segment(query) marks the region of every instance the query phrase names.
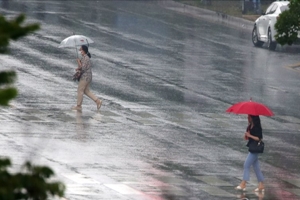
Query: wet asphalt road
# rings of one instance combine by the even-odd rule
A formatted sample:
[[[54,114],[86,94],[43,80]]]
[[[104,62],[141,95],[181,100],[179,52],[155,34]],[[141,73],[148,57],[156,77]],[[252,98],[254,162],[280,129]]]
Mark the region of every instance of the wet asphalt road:
[[[2,1],[0,12],[9,18],[20,12],[26,12],[28,21],[41,23],[41,30],[19,41],[11,43],[11,55],[0,56],[1,70],[14,69],[18,72],[17,86],[19,90],[19,97],[12,102],[12,108],[0,108],[0,148],[2,156],[11,156],[16,168],[28,158],[36,163],[51,166],[56,172],[59,179],[65,182],[68,188],[66,198],[74,200],[119,199],[244,199],[289,200],[300,199],[299,142],[300,138],[299,89],[299,73],[296,68],[285,67],[299,62],[299,47],[280,47],[273,52],[263,48],[254,48],[251,42],[251,30],[237,26],[228,26],[213,20],[206,20],[177,12],[157,2],[149,1],[55,1]],[[225,113],[230,104],[250,99],[267,104],[276,114],[272,118],[262,117],[266,150],[261,157],[261,167],[266,179],[267,192],[259,197],[250,191],[256,187],[256,175],[252,174],[248,192],[241,194],[233,189],[240,181],[247,150],[242,137],[246,127],[246,116],[233,115]],[[88,98],[84,99],[82,113],[69,110],[75,105],[77,84],[70,79],[75,69],[76,49],[57,49],[60,41],[74,33],[88,36],[96,42],[90,45],[93,63],[93,76],[92,91],[104,101],[100,114],[96,112],[96,105]]]

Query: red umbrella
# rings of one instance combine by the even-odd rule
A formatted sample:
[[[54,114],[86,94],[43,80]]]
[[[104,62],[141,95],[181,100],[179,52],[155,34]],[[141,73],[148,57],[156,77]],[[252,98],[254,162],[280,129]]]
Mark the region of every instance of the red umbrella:
[[[269,116],[273,116],[274,115],[272,111],[266,106],[260,103],[256,102],[249,100],[251,101],[246,101],[237,103],[233,105],[226,110],[226,112],[231,112],[237,114],[246,114],[258,116],[259,115]]]

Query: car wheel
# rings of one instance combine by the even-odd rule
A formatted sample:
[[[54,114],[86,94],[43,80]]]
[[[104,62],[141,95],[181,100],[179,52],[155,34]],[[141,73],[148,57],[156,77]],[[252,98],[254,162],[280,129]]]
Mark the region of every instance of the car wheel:
[[[268,31],[268,41],[267,46],[269,50],[275,50],[277,45],[278,44],[274,41],[272,41],[271,32],[270,28]]]
[[[258,40],[257,29],[255,24],[252,32],[252,41],[254,45],[254,46],[259,47],[260,47],[265,43],[263,42]]]

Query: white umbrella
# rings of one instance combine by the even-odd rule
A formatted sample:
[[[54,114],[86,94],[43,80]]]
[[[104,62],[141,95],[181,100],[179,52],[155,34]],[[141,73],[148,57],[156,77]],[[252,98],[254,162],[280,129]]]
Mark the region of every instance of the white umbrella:
[[[89,45],[90,43],[94,43],[94,41],[88,37],[81,35],[73,35],[71,36],[66,38],[62,41],[58,47],[60,48],[75,47],[76,50],[76,54],[77,53],[77,49],[76,47],[78,46],[85,45]]]
[[[72,47],[74,47],[84,45],[90,45],[88,44],[93,43],[95,42],[91,39],[85,36],[81,35],[73,35],[71,36],[66,38],[60,43],[59,48]]]

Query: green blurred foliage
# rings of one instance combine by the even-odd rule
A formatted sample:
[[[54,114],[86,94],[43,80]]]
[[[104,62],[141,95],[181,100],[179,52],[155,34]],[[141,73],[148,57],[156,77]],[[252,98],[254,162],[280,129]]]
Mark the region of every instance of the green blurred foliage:
[[[15,40],[28,34],[39,29],[39,25],[37,24],[33,24],[23,25],[23,24],[25,20],[25,14],[21,14],[15,18],[11,20],[7,20],[5,17],[0,15],[0,53],[5,53],[8,51],[8,47],[10,39]]]
[[[9,173],[8,168],[11,164],[9,159],[0,159],[0,200],[15,200],[19,199],[26,200],[46,200],[53,196],[58,196],[62,197],[64,194],[65,186],[60,182],[47,182],[47,180],[54,176],[54,172],[48,167],[44,166],[33,166],[30,162],[26,162],[20,172],[13,174]]]
[[[280,15],[275,25],[275,30],[276,28],[277,33],[275,36],[276,40],[279,44],[284,45],[286,44],[291,45],[295,42],[297,41],[298,30],[299,32],[300,30],[300,0],[290,0],[289,9],[280,14]]]
[[[5,72],[0,72],[0,105],[5,106],[7,106],[9,103],[9,101],[17,96],[17,90],[8,84],[12,84],[14,82],[16,75],[17,74],[13,71],[3,71]]]
[[[50,197],[56,196],[63,197],[65,189],[64,183],[52,181],[49,180],[54,176],[54,172],[49,167],[43,166],[33,166],[30,162],[26,162],[21,171],[14,174],[10,173],[8,168],[12,165],[9,158],[0,158],[0,200],[46,200]],[[22,14],[12,20],[8,20],[3,16],[0,15],[0,54],[9,53],[8,48],[10,40],[15,40],[39,29],[39,24],[31,24],[23,25],[26,16]],[[10,101],[17,96],[17,89],[12,86],[16,78],[16,73],[13,71],[2,71],[0,74],[0,106],[8,106]]]
[[[9,40],[16,40],[21,37],[28,35],[30,33],[35,31],[39,29],[39,25],[37,24],[31,24],[23,25],[25,20],[25,16],[24,14],[20,14],[20,15],[11,20],[7,20],[4,16],[0,15],[0,53],[8,53]],[[13,83],[16,76],[15,72],[11,71],[9,72],[0,72],[0,106],[8,106],[10,100],[11,100],[17,96],[17,90],[9,85]]]

